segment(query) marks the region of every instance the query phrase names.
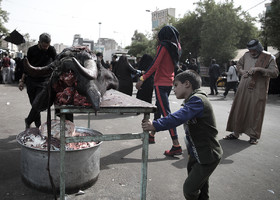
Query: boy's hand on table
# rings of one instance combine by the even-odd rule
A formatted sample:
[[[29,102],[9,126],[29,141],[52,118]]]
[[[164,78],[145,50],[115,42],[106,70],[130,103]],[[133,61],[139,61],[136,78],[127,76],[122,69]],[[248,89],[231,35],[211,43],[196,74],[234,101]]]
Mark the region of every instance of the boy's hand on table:
[[[142,123],[142,127],[144,131],[155,131],[155,127],[153,125],[152,120],[143,120]]]

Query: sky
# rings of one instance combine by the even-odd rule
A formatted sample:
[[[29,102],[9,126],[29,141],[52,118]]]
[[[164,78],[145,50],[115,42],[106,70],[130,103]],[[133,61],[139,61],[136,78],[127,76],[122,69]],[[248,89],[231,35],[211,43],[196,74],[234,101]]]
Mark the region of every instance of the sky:
[[[92,39],[96,43],[99,37],[115,39],[116,42],[123,47],[130,45],[132,36],[135,30],[145,34],[151,34],[152,23],[151,20],[151,12],[168,8],[175,8],[175,17],[179,18],[183,17],[185,13],[195,10],[196,6],[194,3],[199,0],[140,0],[136,1],[130,0],[103,0],[99,1],[89,0],[50,0],[46,1],[40,0],[26,0],[22,1],[16,0],[2,0],[1,6],[3,10],[7,11],[9,19],[4,25],[10,32],[15,29],[22,34],[28,33],[31,39],[38,41],[39,35],[44,32],[50,33],[52,40],[51,44],[62,43],[68,46],[72,45],[74,34],[80,34],[82,38]],[[243,10],[249,12],[252,17],[256,17],[265,11],[265,3],[270,3],[272,0],[234,0],[235,7],[241,6]],[[227,0],[216,0],[217,3],[222,3]],[[145,11],[150,10],[150,12]]]

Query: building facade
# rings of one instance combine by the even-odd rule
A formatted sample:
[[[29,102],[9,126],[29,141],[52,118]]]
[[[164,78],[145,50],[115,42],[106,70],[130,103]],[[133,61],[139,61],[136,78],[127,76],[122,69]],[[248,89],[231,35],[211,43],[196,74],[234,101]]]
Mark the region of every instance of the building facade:
[[[175,18],[175,8],[167,8],[169,9],[165,9],[152,12],[152,30],[156,30],[155,29],[162,26],[163,25],[169,24],[169,20],[173,17]]]
[[[73,42],[73,46],[86,46],[92,51],[94,51],[94,41],[89,39],[83,38],[82,38],[80,34],[75,34],[74,37]]]

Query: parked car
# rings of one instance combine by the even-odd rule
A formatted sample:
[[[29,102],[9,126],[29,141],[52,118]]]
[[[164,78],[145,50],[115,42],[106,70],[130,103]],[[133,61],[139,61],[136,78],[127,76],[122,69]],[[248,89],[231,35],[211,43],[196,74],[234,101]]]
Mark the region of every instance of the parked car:
[[[217,87],[221,87],[221,88],[225,89],[227,81],[227,75],[224,73],[223,72],[219,78],[218,77],[217,83]]]

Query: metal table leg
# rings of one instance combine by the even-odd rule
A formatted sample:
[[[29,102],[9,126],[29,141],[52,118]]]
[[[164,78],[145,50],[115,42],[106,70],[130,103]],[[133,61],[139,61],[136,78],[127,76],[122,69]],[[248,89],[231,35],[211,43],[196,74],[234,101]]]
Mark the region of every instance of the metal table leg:
[[[137,135],[133,135],[133,138],[131,135],[125,134],[119,134],[114,135],[114,137],[111,135],[107,137],[103,137],[100,141],[122,140],[127,139],[138,139],[143,138],[142,151],[142,157],[141,178],[141,190],[140,199],[142,200],[146,200],[147,178],[148,159],[149,141],[149,132],[147,131],[143,131],[143,133]],[[65,147],[66,142],[65,133],[65,121],[66,115],[64,112],[60,112],[60,200],[65,200],[65,152],[66,154]],[[144,120],[149,120],[150,118],[150,113],[144,113]],[[88,128],[90,128],[90,116],[88,113]]]
[[[88,113],[88,128],[90,128],[90,113]]]
[[[64,113],[60,113],[60,200],[64,200],[65,198],[65,115]]]
[[[149,139],[149,133],[148,131],[144,131],[143,143],[142,150],[142,165],[141,182],[141,200],[146,200],[146,196],[147,180],[147,169],[148,157]],[[150,118],[150,114],[148,113],[144,113],[144,120],[148,120]]]

